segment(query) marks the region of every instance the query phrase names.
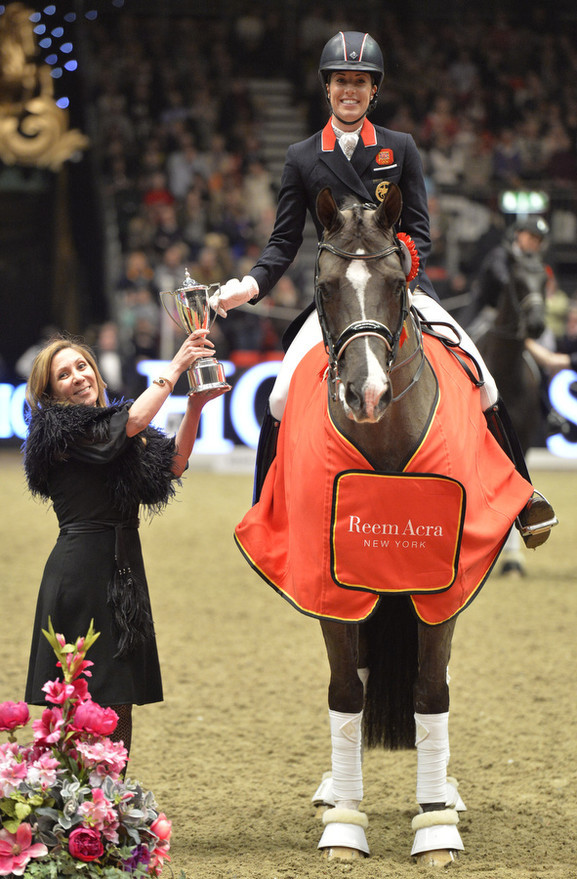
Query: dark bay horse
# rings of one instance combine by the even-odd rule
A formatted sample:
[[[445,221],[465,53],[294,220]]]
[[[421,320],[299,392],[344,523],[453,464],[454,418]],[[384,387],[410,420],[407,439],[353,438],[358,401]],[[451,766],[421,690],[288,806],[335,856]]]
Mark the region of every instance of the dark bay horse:
[[[402,209],[401,191],[393,183],[379,206],[353,204],[338,208],[329,189],[320,192],[316,209],[324,230],[318,253],[314,296],[325,343],[310,350],[294,373],[275,455],[260,497],[235,530],[236,541],[251,567],[300,611],[320,620],[330,668],[328,697],[332,747],[332,774],[324,786],[331,788],[319,847],[331,857],[361,857],[369,853],[365,830],[369,819],[359,808],[362,798],[362,745],[417,749],[417,803],[412,854],[427,865],[446,866],[463,847],[457,826],[463,803],[447,774],[449,755],[449,691],[447,671],[456,619],[486,580],[515,518],[533,491],[488,433],[476,386],[439,339],[424,335],[407,288],[408,269],[395,227]],[[362,556],[361,567],[368,557],[370,585],[348,562]],[[452,570],[435,579],[436,551]],[[469,487],[467,466],[476,474]]]
[[[538,256],[509,250],[510,277],[501,289],[492,323],[477,340],[477,345],[496,384],[518,438],[524,456],[538,437],[542,416],[540,370],[525,346],[526,339],[538,339],[545,329],[546,272],[542,261]],[[525,559],[518,530],[513,530],[503,556],[502,573],[525,572]]]
[[[537,436],[541,419],[540,391],[540,377],[538,367],[525,348],[525,339],[538,339],[545,330],[546,273],[542,261],[534,256],[510,251],[510,281],[503,285],[492,324],[477,341],[477,345],[497,385],[500,394],[506,406],[524,452],[528,451]]]
[[[319,193],[317,213],[326,231],[319,252],[315,294],[328,353],[332,386],[328,404],[331,417],[339,430],[361,449],[376,471],[401,472],[411,451],[417,446],[429,419],[436,392],[436,381],[423,353],[420,333],[408,309],[406,280],[393,230],[402,208],[400,190],[393,186],[375,213],[358,206],[345,214],[338,209],[329,190]],[[347,715],[364,714],[366,742],[392,748],[415,747],[415,712],[445,718],[449,709],[448,666],[455,619],[431,628],[417,621],[404,597],[390,597],[367,623],[356,625],[320,620],[330,666],[329,710]],[[453,842],[435,842],[428,859],[442,864],[452,859],[458,837],[453,824],[447,835]],[[326,825],[325,840],[339,857],[346,853],[348,834],[339,835],[338,821]],[[440,811],[446,823],[446,798],[420,805],[424,811]],[[366,688],[357,669],[370,669]],[[380,640],[391,645],[386,653],[376,648]],[[408,339],[400,346],[402,327],[407,327]],[[372,273],[378,282],[368,283]],[[367,320],[379,314],[379,321]]]

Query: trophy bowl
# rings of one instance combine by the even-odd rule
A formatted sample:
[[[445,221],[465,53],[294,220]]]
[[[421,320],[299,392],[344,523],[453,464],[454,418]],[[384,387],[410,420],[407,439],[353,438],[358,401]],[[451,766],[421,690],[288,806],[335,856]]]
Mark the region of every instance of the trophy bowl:
[[[211,328],[209,298],[213,290],[220,289],[220,284],[202,285],[193,280],[186,269],[183,284],[174,291],[160,292],[161,304],[173,322],[188,334],[197,329],[207,329]],[[223,364],[213,356],[207,356],[199,359],[186,371],[189,385],[189,395],[209,390],[228,387]]]

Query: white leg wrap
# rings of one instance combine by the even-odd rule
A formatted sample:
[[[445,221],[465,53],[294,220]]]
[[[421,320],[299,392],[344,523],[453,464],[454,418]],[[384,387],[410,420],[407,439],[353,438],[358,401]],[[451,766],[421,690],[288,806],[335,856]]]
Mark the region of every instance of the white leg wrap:
[[[335,804],[338,808],[357,809],[363,797],[361,746],[362,722],[362,712],[355,714],[343,713],[329,710],[332,748],[332,765],[333,795]]]
[[[284,357],[274,385],[269,398],[269,407],[272,415],[276,420],[281,420],[285,409],[289,385],[296,366],[308,351],[323,339],[316,309],[307,319],[295,337]]]
[[[447,792],[447,766],[450,758],[448,727],[449,712],[438,714],[423,714],[415,713],[417,758],[417,787],[416,792],[417,802],[421,804],[434,803],[445,803]]]
[[[443,308],[441,304],[430,296],[422,292],[414,292],[412,302],[425,319],[431,323],[440,322],[448,323],[455,327],[460,338],[460,346],[475,359],[481,371],[485,384],[481,390],[481,406],[484,411],[496,403],[498,398],[498,391],[494,380],[474,342],[452,316]],[[454,335],[445,327],[438,328],[440,334],[454,341]]]

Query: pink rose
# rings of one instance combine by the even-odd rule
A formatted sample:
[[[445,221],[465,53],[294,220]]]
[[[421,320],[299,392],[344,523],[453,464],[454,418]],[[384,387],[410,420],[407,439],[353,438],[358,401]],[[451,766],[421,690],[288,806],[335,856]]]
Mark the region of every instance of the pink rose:
[[[27,703],[22,701],[16,703],[9,701],[0,704],[0,731],[11,731],[18,727],[26,725],[30,718],[29,711]]]
[[[171,830],[172,826],[171,822],[164,813],[160,813],[156,819],[150,826],[150,830],[162,841],[169,841],[171,836]]]
[[[78,705],[72,723],[74,729],[87,732],[97,736],[109,736],[116,728],[118,721],[118,716],[114,710],[110,708],[104,708],[97,703],[88,700]]]
[[[104,849],[100,835],[97,831],[92,828],[82,827],[77,827],[70,834],[68,842],[69,853],[73,857],[84,862],[88,862],[96,860],[104,853]]]

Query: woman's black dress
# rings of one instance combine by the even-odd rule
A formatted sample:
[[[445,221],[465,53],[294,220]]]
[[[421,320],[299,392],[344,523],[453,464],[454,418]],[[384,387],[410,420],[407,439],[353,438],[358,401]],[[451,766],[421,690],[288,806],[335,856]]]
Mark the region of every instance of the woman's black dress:
[[[138,528],[138,509],[142,502],[153,512],[162,508],[174,493],[175,480],[171,470],[175,442],[151,428],[130,439],[125,432],[129,407],[121,405],[98,410],[91,407],[54,405],[31,417],[25,448],[25,470],[32,493],[51,500],[60,525],[60,534],[46,564],[37,602],[25,698],[30,704],[44,704],[43,684],[60,676],[55,654],[42,632],[50,616],[54,630],[71,643],[87,632],[92,619],[99,636],[86,657],[94,663],[87,683],[93,700],[103,705],[142,704],[163,699],[161,676]],[[124,654],[119,656],[119,645],[124,644]]]

